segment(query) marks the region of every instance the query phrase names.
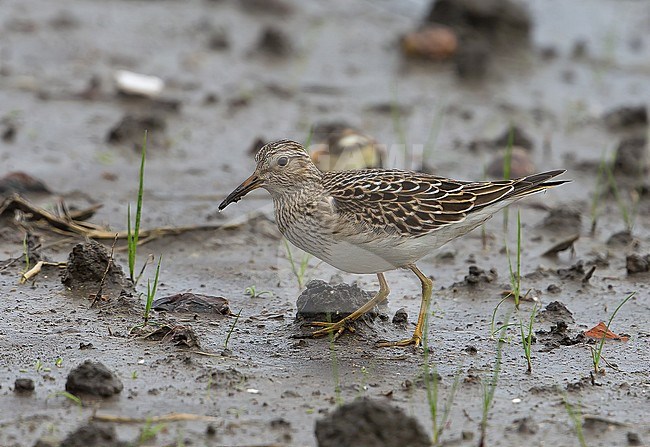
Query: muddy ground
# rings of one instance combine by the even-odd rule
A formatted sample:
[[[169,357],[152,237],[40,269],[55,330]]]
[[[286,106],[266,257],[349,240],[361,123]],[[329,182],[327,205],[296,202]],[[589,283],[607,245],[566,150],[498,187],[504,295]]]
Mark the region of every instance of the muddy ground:
[[[485,445],[580,445],[574,421],[579,420],[589,446],[647,445],[650,441],[650,272],[650,200],[647,169],[647,108],[650,95],[650,4],[636,1],[526,2],[531,21],[528,45],[501,41],[505,48],[475,47],[456,61],[413,60],[402,55],[398,37],[419,27],[430,10],[427,2],[365,1],[299,2],[280,1],[82,1],[6,0],[0,3],[0,177],[22,171],[42,181],[50,192],[18,192],[43,208],[54,210],[62,197],[71,210],[103,205],[90,220],[114,231],[125,230],[127,205],[136,201],[141,130],[150,130],[142,228],[204,226],[212,228],[156,238],[139,248],[138,267],[151,255],[163,256],[158,297],[187,292],[225,297],[234,315],[153,312],[152,320],[189,331],[155,340],[134,335],[132,329],[142,323],[146,282],[156,271],[150,264],[135,291],[119,278],[92,307],[94,289],[62,284],[63,267],[48,267],[24,284],[18,284],[26,265],[23,240],[28,229],[35,239],[35,253],[52,262],[64,262],[83,237],[60,235],[50,226],[4,214],[0,223],[0,446],[71,445],[316,446],[315,425],[344,404],[366,397],[403,409],[430,437],[433,429],[423,372],[426,364],[440,375],[439,392],[441,405],[459,377],[459,384],[441,440],[446,445],[479,445],[483,392],[496,367],[497,341],[491,334],[492,315],[510,281],[505,246],[516,247],[516,209],[522,211],[522,289],[538,301],[523,301],[517,313],[508,299],[496,310],[496,323],[527,321],[534,305],[540,308],[532,351],[532,374],[527,374],[518,327],[510,326],[502,350],[501,370],[488,420]],[[384,317],[362,325],[336,342],[292,338],[304,332],[294,320],[299,289],[263,190],[218,214],[217,203],[251,172],[254,164],[249,150],[256,138],[305,140],[313,123],[348,122],[387,146],[386,166],[428,169],[450,177],[481,179],[505,143],[489,144],[515,124],[530,138],[524,161],[538,170],[565,168],[573,182],[511,208],[507,230],[501,213],[481,229],[433,253],[418,264],[436,283],[428,332],[430,351],[377,347],[375,340],[407,337],[419,307],[419,282],[408,270],[386,274],[392,291]],[[162,96],[155,100],[118,96],[112,78],[118,68],[160,77],[166,82]],[[87,360],[104,364],[102,396],[83,395],[81,405],[63,393],[72,370]],[[592,375],[591,349],[596,344],[580,334],[610,317],[617,305],[632,292],[637,292],[619,311],[610,329],[630,340],[605,342],[601,372]],[[377,290],[376,277],[343,274],[311,257],[304,278],[357,284],[366,291]],[[646,149],[599,175],[601,161],[609,162],[621,143]],[[542,255],[555,244],[578,235],[571,248],[551,257]],[[114,263],[127,272],[125,242],[117,241]],[[409,315],[407,325],[390,322],[400,307]],[[154,420],[174,413],[190,413],[189,420]],[[124,118],[129,125],[144,115],[145,123],[113,131]],[[99,426],[63,439],[92,420]],[[254,298],[244,293],[249,286],[269,293]],[[3,197],[16,190],[4,179]],[[398,440],[398,429],[387,427],[389,439]],[[571,419],[565,401],[579,414]],[[632,227],[631,235],[611,236]]]

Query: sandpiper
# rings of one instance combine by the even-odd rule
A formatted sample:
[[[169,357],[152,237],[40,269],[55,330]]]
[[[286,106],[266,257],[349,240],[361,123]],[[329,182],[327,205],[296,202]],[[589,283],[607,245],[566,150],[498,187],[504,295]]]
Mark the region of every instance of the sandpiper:
[[[470,182],[454,180],[429,174],[399,170],[373,169],[333,172],[322,172],[313,163],[306,151],[298,142],[282,140],[264,145],[255,156],[256,170],[219,205],[219,211],[239,200],[253,190],[261,187],[269,192],[274,203],[276,223],[280,231],[290,242],[342,271],[359,274],[377,274],[380,287],[378,293],[364,305],[338,322],[317,322],[312,324],[322,328],[311,333],[315,337],[333,334],[336,339],[358,318],[388,297],[389,289],[383,272],[406,267],[415,273],[422,285],[422,300],[413,337],[401,341],[381,343],[380,346],[417,346],[421,344],[425,317],[432,294],[433,282],[415,266],[418,260],[448,242],[471,231],[504,207],[521,198],[566,183],[560,180],[548,181],[566,171],[555,170],[510,180]]]

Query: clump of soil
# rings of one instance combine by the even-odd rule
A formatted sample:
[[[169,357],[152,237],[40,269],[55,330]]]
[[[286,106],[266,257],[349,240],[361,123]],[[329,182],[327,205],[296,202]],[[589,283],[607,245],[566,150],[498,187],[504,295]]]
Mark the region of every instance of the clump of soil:
[[[616,151],[616,156],[613,168],[615,173],[623,175],[637,177],[648,171],[650,162],[647,149],[647,139],[643,136],[639,137],[634,137],[622,140],[619,145]]]
[[[69,373],[66,383],[66,391],[75,394],[79,394],[94,395],[104,397],[109,397],[122,391],[123,385],[119,378],[105,366],[99,362],[95,362],[87,360],[75,368]],[[90,446],[96,444],[86,444]]]
[[[61,443],[59,447],[86,447],[91,446],[114,447],[126,447],[130,445],[129,443],[120,441],[117,438],[114,426],[101,425],[94,423],[89,424],[82,426],[69,434]]]
[[[164,134],[167,124],[164,118],[156,113],[142,116],[125,115],[120,121],[111,128],[106,138],[107,142],[113,144],[125,144],[130,146],[135,150],[139,152],[141,150],[143,142],[143,135],[147,130],[147,146],[167,147],[167,143],[164,138]]]
[[[621,247],[629,246],[634,242],[634,238],[630,232],[625,230],[613,234],[613,235],[608,238],[607,243],[608,246]]]
[[[556,323],[561,321],[567,324],[572,324],[575,322],[571,311],[562,303],[558,301],[553,301],[546,306],[544,310],[543,310],[537,314],[537,320],[541,322],[552,322]]]
[[[24,172],[11,172],[0,179],[0,195],[5,196],[14,193],[27,193],[31,192],[38,193],[49,193],[50,191],[47,187],[44,182]]]
[[[157,311],[176,312],[205,313],[212,313],[222,315],[231,315],[228,300],[223,297],[198,294],[187,292],[159,298],[153,302],[153,309]]]
[[[551,209],[548,214],[544,219],[541,226],[545,229],[553,231],[559,231],[563,233],[580,233],[581,225],[581,213],[578,211],[564,207]]]
[[[585,336],[581,332],[572,337],[566,321],[556,321],[558,322],[550,327],[549,331],[541,330],[536,331],[535,333],[539,342],[544,344],[545,348],[541,352],[550,351],[561,346],[571,346],[585,341]]]
[[[300,321],[329,321],[336,322],[349,315],[373,298],[372,294],[361,289],[355,285],[341,284],[331,285],[321,280],[311,280],[297,300],[297,309],[296,319]],[[371,322],[381,313],[377,306],[359,318]]]
[[[608,128],[615,130],[619,130],[637,126],[646,126],[648,123],[648,114],[645,105],[639,105],[637,106],[625,106],[611,110],[604,115],[603,119]]]
[[[100,285],[108,290],[120,292],[127,282],[120,266],[114,263],[108,250],[102,245],[92,240],[85,241],[87,242],[75,245],[68,258],[67,266],[62,275],[61,281],[65,285],[73,289],[99,289]]]
[[[650,271],[650,254],[643,256],[636,254],[631,254],[626,257],[626,268],[628,275],[636,274]]]
[[[430,447],[430,439],[415,418],[407,415],[400,409],[375,400],[363,399],[342,406],[330,415],[316,422],[315,433],[319,447],[355,447],[359,446],[370,447]]]
[[[210,373],[210,386],[219,389],[223,388],[228,389],[242,387],[248,379],[248,377],[237,369],[231,368],[221,370],[217,370]]]
[[[473,33],[492,41],[497,40],[501,44],[517,35],[520,43],[525,42],[532,26],[532,21],[526,9],[518,3],[508,0],[439,0],[434,2],[426,19],[429,22],[446,24],[466,34]]]
[[[290,38],[286,35],[282,29],[273,27],[267,27],[262,32],[258,40],[257,46],[257,50],[259,53],[277,57],[285,57],[290,55],[293,51],[293,46]]]
[[[14,391],[17,393],[30,393],[35,390],[35,385],[33,380],[29,378],[16,378],[14,385]]]
[[[469,268],[468,275],[464,276],[464,281],[461,283],[454,284],[454,286],[460,285],[475,286],[481,284],[490,283],[497,279],[498,274],[495,268],[492,268],[488,271],[482,269],[472,264]]]
[[[587,283],[593,274],[596,268],[593,264],[589,270],[585,270],[585,265],[584,261],[580,260],[568,268],[562,268],[557,270],[557,273],[560,279],[567,280],[580,281],[584,283]]]

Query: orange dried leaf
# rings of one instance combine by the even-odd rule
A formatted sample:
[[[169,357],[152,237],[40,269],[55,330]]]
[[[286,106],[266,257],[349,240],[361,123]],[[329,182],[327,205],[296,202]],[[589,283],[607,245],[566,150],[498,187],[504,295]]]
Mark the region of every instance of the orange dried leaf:
[[[606,339],[625,341],[629,340],[629,336],[620,336],[608,329],[604,322],[601,322],[592,328],[584,332],[584,335],[587,337],[597,339],[602,339],[604,334]]]

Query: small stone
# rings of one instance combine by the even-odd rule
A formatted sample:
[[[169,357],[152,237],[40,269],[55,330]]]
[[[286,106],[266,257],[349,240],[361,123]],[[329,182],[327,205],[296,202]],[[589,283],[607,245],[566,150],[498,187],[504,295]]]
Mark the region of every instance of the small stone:
[[[14,391],[17,393],[30,393],[35,390],[35,385],[33,380],[29,378],[16,378],[14,385]]]
[[[403,51],[407,56],[431,60],[432,61],[440,61],[448,59],[453,56],[458,47],[458,40],[456,34],[451,28],[440,25],[432,25],[420,30],[408,33],[403,37],[401,42]]]
[[[296,317],[298,320],[317,321],[330,321],[335,322],[340,320],[350,314],[373,298],[372,294],[361,289],[355,285],[341,284],[331,285],[321,280],[312,280],[307,284],[305,289],[298,298],[296,303],[297,309]],[[376,307],[359,318],[371,323],[380,313],[379,307]]]

